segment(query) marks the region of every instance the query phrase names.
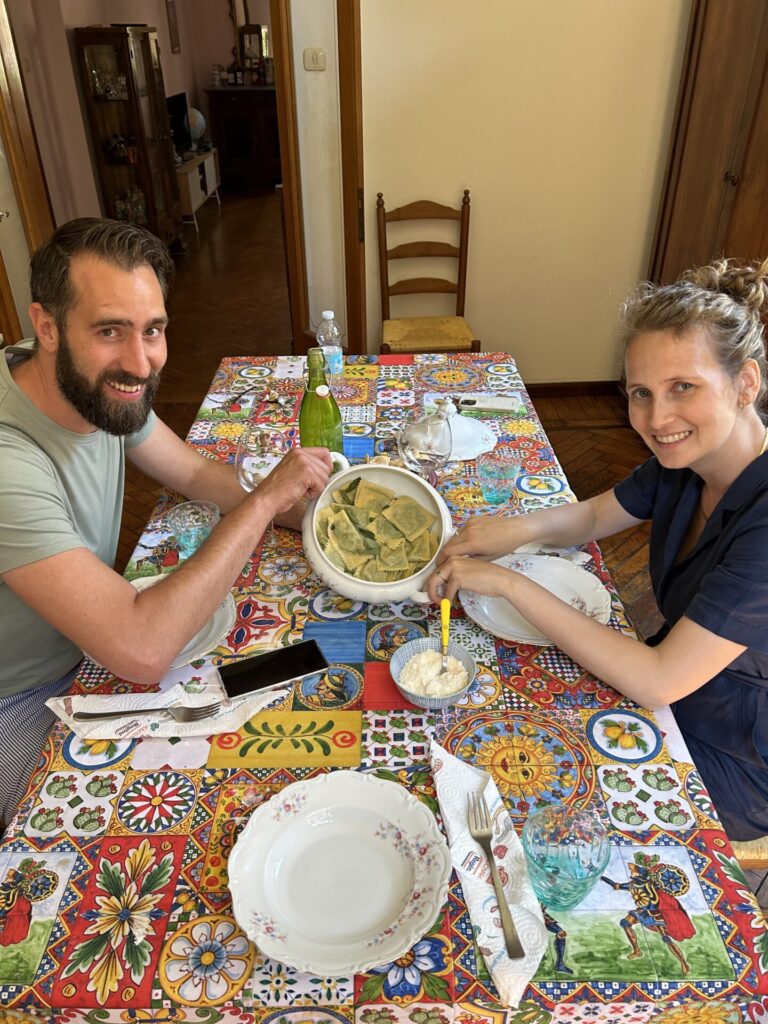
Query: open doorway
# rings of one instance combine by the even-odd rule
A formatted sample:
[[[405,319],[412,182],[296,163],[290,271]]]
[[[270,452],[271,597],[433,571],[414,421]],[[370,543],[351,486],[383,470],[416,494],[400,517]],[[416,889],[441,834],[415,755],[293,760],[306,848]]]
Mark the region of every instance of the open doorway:
[[[360,351],[365,339],[362,288],[348,289],[355,312],[345,309],[344,288],[351,268],[342,247],[352,243],[355,266],[352,281],[362,280],[362,263],[358,225],[361,177],[359,78],[359,31],[354,31],[359,0],[261,0],[259,17],[269,8],[272,47],[276,63],[276,94],[285,203],[285,230],[292,336],[297,351],[303,351],[311,339],[309,329],[321,309],[333,305],[343,323],[347,319],[350,351]],[[207,89],[211,87],[212,64],[230,60],[238,28],[230,14],[230,0],[177,0],[175,7],[179,37],[174,53],[164,0],[145,0],[141,7],[121,0],[93,0],[87,7],[72,0],[5,0],[12,19],[17,51],[57,224],[74,216],[98,214],[101,210],[91,154],[92,146],[84,124],[72,57],[71,30],[83,21],[104,22],[140,17],[157,27],[166,95],[186,91],[192,105],[207,112]],[[318,166],[316,145],[318,131],[328,139],[327,123],[332,121],[337,137],[345,122],[357,126],[336,143],[335,178],[331,183]],[[323,43],[327,38],[328,68],[324,75],[302,71],[298,83],[293,68],[309,41]],[[334,261],[329,258],[329,240],[336,233],[340,254],[335,262],[342,289],[329,290],[323,276]],[[321,82],[325,88],[338,78],[335,109],[325,104],[323,119],[315,116]],[[205,294],[212,308],[227,301],[226,289],[209,287]],[[318,213],[335,205],[336,211],[326,226],[318,221]],[[359,95],[356,110],[344,112],[345,96]],[[218,35],[215,61],[203,47]],[[263,221],[256,211],[244,219],[257,228]],[[349,68],[356,78],[351,89],[343,84]],[[341,49],[356,46],[352,60]],[[299,25],[298,37],[293,38],[292,23]],[[354,159],[344,156],[351,149]],[[215,265],[215,252],[208,262]]]

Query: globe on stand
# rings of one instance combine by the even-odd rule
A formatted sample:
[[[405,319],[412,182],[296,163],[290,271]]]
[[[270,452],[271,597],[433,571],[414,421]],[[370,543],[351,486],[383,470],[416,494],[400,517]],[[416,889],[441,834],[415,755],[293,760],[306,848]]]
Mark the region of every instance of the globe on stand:
[[[204,134],[206,129],[206,122],[202,113],[197,108],[189,107],[185,119],[185,126],[189,132],[192,142],[191,148],[196,151],[198,147],[198,143]]]

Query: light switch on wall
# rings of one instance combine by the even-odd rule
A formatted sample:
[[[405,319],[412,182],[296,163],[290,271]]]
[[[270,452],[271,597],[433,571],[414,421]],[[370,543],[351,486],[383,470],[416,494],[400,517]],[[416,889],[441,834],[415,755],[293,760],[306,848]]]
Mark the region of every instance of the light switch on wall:
[[[303,58],[304,68],[309,71],[322,71],[326,70],[326,54],[323,48],[319,47],[306,47],[303,52]]]

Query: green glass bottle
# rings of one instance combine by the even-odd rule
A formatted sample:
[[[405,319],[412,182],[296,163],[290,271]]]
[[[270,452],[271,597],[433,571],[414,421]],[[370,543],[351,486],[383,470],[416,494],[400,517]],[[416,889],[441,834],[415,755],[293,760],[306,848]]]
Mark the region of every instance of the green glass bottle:
[[[309,348],[307,355],[307,382],[299,413],[300,440],[302,447],[323,447],[342,454],[343,450],[342,420],[340,410],[328,386],[325,374],[325,357],[321,348]]]

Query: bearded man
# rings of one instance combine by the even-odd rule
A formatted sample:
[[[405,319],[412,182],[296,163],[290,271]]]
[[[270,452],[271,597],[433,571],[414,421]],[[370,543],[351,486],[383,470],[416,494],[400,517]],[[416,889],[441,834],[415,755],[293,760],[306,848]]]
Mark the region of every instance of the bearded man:
[[[119,677],[147,684],[164,677],[178,652],[203,627],[228,592],[273,516],[295,523],[304,498],[318,496],[328,480],[332,462],[324,449],[295,449],[249,494],[244,493],[231,466],[204,458],[175,435],[151,410],[166,356],[167,294],[174,264],[162,243],[142,228],[121,222],[84,217],[61,226],[31,258],[31,316],[36,338],[0,352],[0,766],[0,820],[10,822],[54,720],[44,701],[67,691],[86,652]],[[201,549],[158,586],[139,593],[112,568],[119,534],[126,456],[145,474],[192,499],[214,500],[226,514]]]

